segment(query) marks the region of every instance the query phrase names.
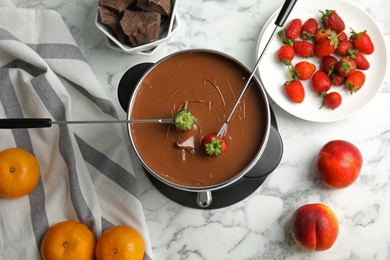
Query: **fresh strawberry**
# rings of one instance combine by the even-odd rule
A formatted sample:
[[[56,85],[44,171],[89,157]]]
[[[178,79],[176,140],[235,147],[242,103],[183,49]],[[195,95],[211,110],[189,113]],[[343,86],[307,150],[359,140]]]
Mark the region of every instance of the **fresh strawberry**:
[[[356,62],[352,59],[348,57],[343,57],[338,63],[336,67],[337,73],[342,76],[347,77],[354,73],[356,69]]]
[[[344,86],[345,88],[350,91],[351,94],[358,91],[363,85],[365,81],[365,75],[362,71],[358,70],[351,75],[347,77]]]
[[[295,52],[294,48],[290,45],[282,45],[277,52],[277,59],[281,62],[282,62],[286,65],[291,65],[291,62],[295,56]]]
[[[292,69],[290,66],[290,77],[291,79],[295,79],[306,80],[310,78],[313,74],[316,69],[316,67],[313,63],[306,61],[300,61],[302,62],[298,62]]]
[[[313,39],[318,28],[318,24],[317,20],[313,18],[309,18],[302,26],[300,34],[302,39],[306,40],[310,40]]]
[[[356,68],[359,69],[363,70],[367,70],[370,68],[370,64],[368,60],[366,58],[364,54],[357,50],[352,50],[350,51],[348,56],[356,62]]]
[[[342,102],[342,96],[337,92],[332,92],[325,94],[323,99],[323,103],[321,107],[320,107],[321,109],[324,105],[329,108],[333,110],[340,106]]]
[[[345,77],[340,75],[337,73],[332,73],[334,74],[330,75],[330,78],[333,86],[343,86],[345,82]]]
[[[347,39],[347,40],[340,41],[336,49],[335,53],[339,55],[344,57],[348,55],[348,51],[353,49],[354,47],[351,41]]]
[[[339,36],[337,36],[339,40],[339,42],[343,41],[348,39],[348,35],[344,32],[338,32],[337,35]]]
[[[369,35],[368,35],[366,30],[363,31],[358,33],[356,32],[352,29],[352,30],[350,38],[355,48],[365,54],[372,54],[374,51],[374,45]]]
[[[211,156],[213,157],[222,155],[226,150],[227,146],[225,140],[222,138],[221,138],[214,134],[210,134],[210,135],[204,137],[202,141],[202,144],[203,148],[207,155]]]
[[[338,14],[335,10],[326,10],[325,12],[321,11],[320,11],[322,14],[321,21],[323,25],[327,28],[329,28],[334,31],[339,32],[340,32],[344,31],[345,27],[345,24],[343,20]]]
[[[331,29],[327,28],[318,28],[313,39],[314,43],[318,43],[324,39],[326,39],[328,37],[332,35],[332,33]]]
[[[328,36],[327,38],[322,40],[315,45],[314,50],[314,55],[319,58],[323,58],[324,57],[332,54],[336,49],[338,45],[338,40],[337,35],[331,35],[333,36]]]
[[[296,41],[293,43],[293,47],[294,49],[296,54],[301,57],[306,58],[313,56],[313,53],[314,47],[312,43],[307,41]]]
[[[312,89],[317,93],[322,95],[322,94],[327,92],[331,87],[332,84],[330,79],[328,75],[323,71],[321,70],[319,70],[315,72],[312,77],[311,82]]]
[[[286,28],[278,32],[278,35],[282,42],[286,44],[290,44],[299,37],[302,25],[302,20],[298,18],[292,20],[291,21],[286,27]]]
[[[196,123],[195,121],[195,117],[192,115],[190,110],[188,109],[183,109],[175,115],[174,120],[175,127],[180,131],[186,131],[192,128],[192,126]]]
[[[337,58],[336,58],[333,56],[329,55],[324,57],[321,59],[320,69],[323,70],[326,74],[330,76],[331,75],[336,71],[336,66],[338,62]]]
[[[284,91],[289,99],[293,102],[296,103],[302,103],[305,97],[305,91],[301,81],[297,80],[290,80],[292,81],[287,81],[284,85]]]

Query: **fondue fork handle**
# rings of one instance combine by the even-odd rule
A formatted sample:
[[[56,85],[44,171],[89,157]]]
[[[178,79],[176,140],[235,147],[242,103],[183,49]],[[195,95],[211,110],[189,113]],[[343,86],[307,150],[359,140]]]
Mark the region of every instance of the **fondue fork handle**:
[[[102,124],[128,123],[173,123],[173,118],[151,119],[143,119],[121,120],[101,120],[79,121],[53,121],[49,118],[8,118],[6,119],[0,119],[0,129],[6,129],[29,128],[45,128],[50,127],[54,124]]]
[[[228,124],[236,109],[241,99],[245,93],[254,75],[255,74],[259,64],[262,59],[264,54],[268,48],[278,28],[283,26],[288,17],[296,3],[297,0],[286,0],[280,11],[278,16],[275,22],[275,27],[272,33],[260,55],[249,77],[246,82],[246,83],[228,116],[226,120],[217,134],[217,136],[221,138],[223,136],[227,129]]]

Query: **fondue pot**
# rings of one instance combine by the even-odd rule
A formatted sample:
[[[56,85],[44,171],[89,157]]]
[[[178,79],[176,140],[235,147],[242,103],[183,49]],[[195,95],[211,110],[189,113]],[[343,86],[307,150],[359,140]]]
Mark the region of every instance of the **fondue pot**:
[[[189,207],[207,209],[224,207],[242,200],[254,192],[266,178],[279,164],[283,151],[283,144],[277,128],[277,123],[264,90],[259,81],[254,77],[244,99],[240,103],[224,137],[228,144],[227,152],[216,158],[211,158],[201,152],[199,140],[194,142],[191,153],[182,147],[175,147],[175,140],[181,136],[173,125],[161,124],[128,124],[128,133],[131,144],[148,177],[158,190],[172,200]],[[202,137],[209,134],[211,122],[222,125],[224,117],[229,112],[230,106],[234,101],[229,101],[229,97],[237,99],[236,91],[244,87],[245,80],[251,71],[238,61],[225,54],[209,50],[187,50],[171,54],[155,63],[143,63],[130,68],[121,78],[118,89],[118,100],[127,114],[127,119],[170,117],[181,107],[195,108],[194,115],[197,121],[197,136]],[[222,172],[234,171],[227,177],[219,179],[217,175],[203,177],[208,180],[203,183],[203,179],[197,183],[177,181],[178,177],[170,174],[192,160],[198,160],[188,168],[184,167],[180,170],[179,175],[191,175],[204,174],[210,165],[217,170],[221,167],[218,163],[224,160],[230,164]],[[252,152],[246,155],[242,148],[237,148],[240,142],[246,142],[253,147]],[[234,70],[238,70],[238,82],[242,73],[242,84],[238,84],[231,75],[235,74]],[[226,67],[234,72],[226,72],[217,67]],[[185,176],[191,179],[198,179],[198,176]],[[155,141],[149,146],[148,139]],[[227,85],[227,90],[223,90],[222,85]],[[214,133],[220,129],[214,127]]]

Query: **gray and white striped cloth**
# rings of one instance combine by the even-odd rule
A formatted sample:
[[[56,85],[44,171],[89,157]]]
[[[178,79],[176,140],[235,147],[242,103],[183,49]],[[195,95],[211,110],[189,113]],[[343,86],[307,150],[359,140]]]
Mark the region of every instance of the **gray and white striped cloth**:
[[[137,185],[131,160],[127,137],[120,124],[97,124],[95,125],[54,125],[49,128],[25,129],[0,129],[0,150],[12,147],[20,147],[34,154],[41,166],[41,177],[37,186],[32,193],[21,198],[11,199],[0,198],[0,259],[40,259],[39,247],[42,237],[50,226],[63,220],[75,220],[85,224],[92,230],[96,238],[108,228],[114,225],[128,225],[137,229],[143,236],[146,246],[145,259],[152,259],[152,252],[142,205],[138,197]],[[113,105],[108,99],[58,12],[47,10],[35,10],[4,6],[4,1],[0,11],[0,118],[27,118],[46,117],[56,121],[83,120],[116,120],[118,116]]]

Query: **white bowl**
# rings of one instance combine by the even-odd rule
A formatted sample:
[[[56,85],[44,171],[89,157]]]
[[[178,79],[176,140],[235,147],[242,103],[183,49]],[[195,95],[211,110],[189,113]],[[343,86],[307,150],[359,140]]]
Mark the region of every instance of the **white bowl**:
[[[120,51],[129,54],[153,55],[157,50],[166,45],[169,40],[173,35],[178,28],[179,24],[176,9],[176,4],[178,0],[172,0],[173,7],[171,16],[162,24],[160,32],[160,37],[158,40],[145,44],[139,46],[133,47],[128,44],[124,44],[119,41],[108,26],[100,22],[99,8],[98,6],[95,22],[96,27],[105,35],[106,42],[108,47],[114,50]]]

